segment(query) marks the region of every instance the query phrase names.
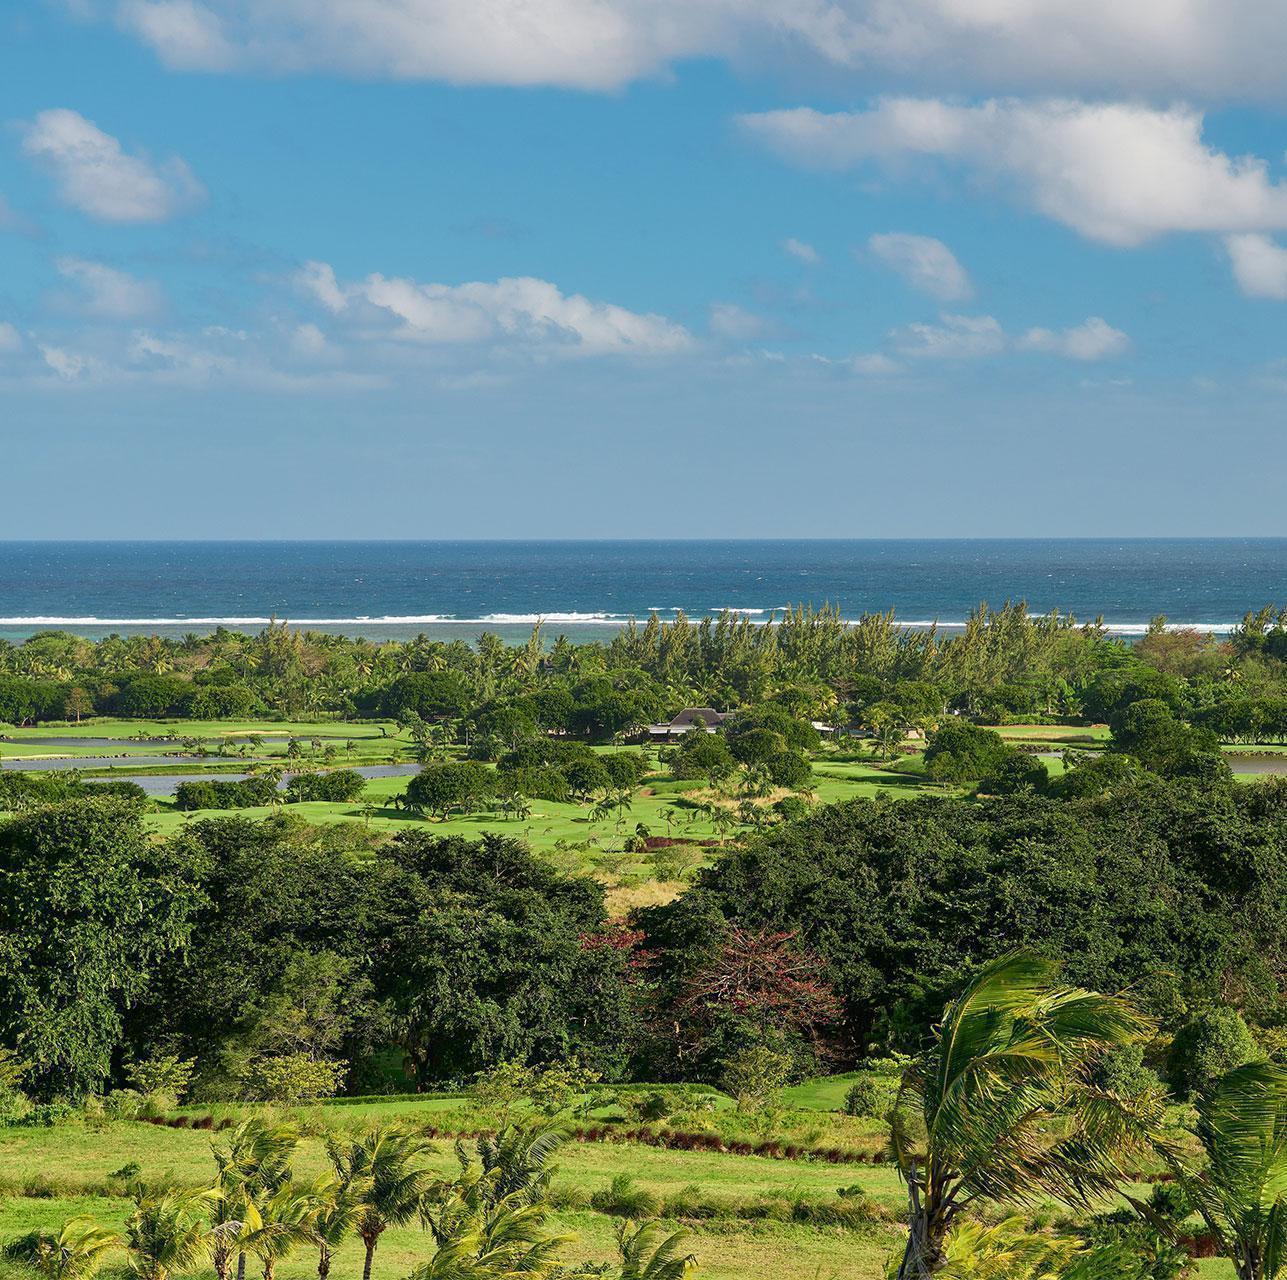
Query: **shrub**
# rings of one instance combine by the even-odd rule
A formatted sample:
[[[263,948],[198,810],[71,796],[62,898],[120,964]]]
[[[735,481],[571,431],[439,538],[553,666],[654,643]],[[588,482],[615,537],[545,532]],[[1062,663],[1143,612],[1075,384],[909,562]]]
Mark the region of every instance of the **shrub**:
[[[313,1057],[303,1053],[256,1058],[241,1074],[242,1087],[248,1100],[299,1103],[334,1096],[348,1072],[348,1064],[343,1061]]]
[[[1159,1088],[1161,1083],[1157,1074],[1144,1063],[1144,1047],[1141,1043],[1114,1048],[1106,1054],[1096,1073],[1097,1083],[1110,1092],[1122,1097],[1133,1097]]]
[[[618,1174],[613,1179],[609,1187],[592,1193],[590,1200],[591,1207],[600,1212],[633,1220],[650,1219],[657,1216],[660,1206],[656,1195],[647,1189],[636,1187],[633,1178],[625,1174]]]
[[[148,1059],[131,1064],[127,1071],[129,1079],[141,1094],[170,1100],[174,1104],[181,1102],[188,1089],[195,1065],[195,1060],[181,1058],[173,1054],[158,1054]]]
[[[948,718],[931,736],[924,755],[926,773],[933,780],[946,783],[961,783],[980,779],[995,774],[1002,768],[1013,751],[996,732],[958,719]]]
[[[724,1065],[722,1081],[724,1089],[737,1100],[738,1108],[743,1111],[758,1110],[773,1104],[789,1079],[793,1065],[791,1057],[760,1043],[731,1055]]]
[[[868,1072],[859,1075],[846,1093],[843,1109],[845,1114],[852,1117],[875,1118],[883,1114],[886,1107],[885,1091],[879,1086],[875,1077]]]
[[[177,784],[175,795],[175,807],[183,812],[207,809],[226,810],[268,806],[276,797],[277,788],[275,779],[265,775],[236,781],[202,780],[187,781]]]
[[[1171,1086],[1178,1095],[1187,1096],[1206,1088],[1227,1071],[1261,1057],[1261,1052],[1240,1013],[1229,1008],[1218,1008],[1196,1015],[1176,1035],[1167,1063]]]
[[[1015,795],[1026,791],[1043,792],[1049,783],[1049,774],[1046,764],[1036,757],[1013,750],[993,772],[982,780],[979,790],[992,795]]]
[[[326,772],[299,774],[289,780],[286,790],[288,802],[321,801],[336,803],[350,803],[358,800],[364,791],[366,783],[362,775],[352,768]]]

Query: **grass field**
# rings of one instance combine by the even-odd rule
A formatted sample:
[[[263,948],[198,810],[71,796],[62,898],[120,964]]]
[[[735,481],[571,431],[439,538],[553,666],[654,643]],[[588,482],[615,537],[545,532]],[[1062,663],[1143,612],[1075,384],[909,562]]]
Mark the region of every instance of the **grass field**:
[[[635,1189],[680,1202],[726,1206],[719,1218],[680,1216],[669,1223],[692,1231],[689,1246],[714,1280],[779,1280],[783,1277],[820,1277],[824,1280],[880,1280],[887,1257],[900,1246],[904,1191],[892,1166],[781,1159],[660,1148],[634,1143],[570,1143],[560,1153],[554,1185],[554,1228],[577,1236],[564,1252],[567,1263],[610,1261],[614,1255],[615,1216],[590,1206],[590,1197],[606,1192],[616,1177],[627,1174]],[[146,1177],[171,1179],[193,1187],[207,1183],[212,1171],[209,1132],[149,1125],[139,1121],[74,1119],[47,1129],[0,1128],[0,1242],[35,1227],[56,1227],[75,1213],[91,1213],[109,1226],[120,1227],[128,1210],[121,1172],[136,1164]],[[325,1168],[324,1133],[357,1132],[374,1121],[441,1125],[469,1121],[469,1102],[456,1098],[410,1098],[326,1104],[297,1112],[307,1133],[296,1161],[297,1172],[307,1177]],[[834,1113],[854,1077],[845,1075],[807,1082],[786,1091],[775,1137],[806,1122],[832,1143],[852,1134],[852,1127],[881,1128],[878,1122],[849,1120]],[[873,1207],[873,1221],[844,1227],[748,1217],[748,1205],[837,1202],[842,1187],[850,1196],[857,1188]],[[426,1239],[416,1227],[389,1230],[377,1255],[376,1277],[399,1280],[427,1256]],[[282,1280],[300,1280],[315,1273],[315,1258],[305,1250],[277,1271]],[[457,1167],[451,1141],[437,1140],[429,1163],[446,1175]],[[360,1268],[360,1249],[351,1242],[336,1258],[335,1276],[356,1275]],[[1214,1260],[1198,1268],[1203,1280],[1227,1280],[1234,1274],[1227,1263]],[[240,1118],[249,1108],[215,1107],[215,1112]]]

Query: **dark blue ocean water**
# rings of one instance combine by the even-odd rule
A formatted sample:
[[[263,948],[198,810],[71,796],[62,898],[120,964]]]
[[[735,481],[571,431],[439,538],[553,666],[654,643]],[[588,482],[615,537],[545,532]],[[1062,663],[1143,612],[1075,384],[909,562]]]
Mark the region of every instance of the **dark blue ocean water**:
[[[274,616],[297,625],[375,636],[476,634],[485,627],[514,638],[543,617],[551,630],[583,638],[655,609],[667,618],[680,608],[695,616],[731,607],[761,621],[791,603],[838,604],[848,616],[893,608],[904,622],[960,623],[977,603],[1024,599],[1036,611],[1058,609],[1085,618],[1099,616],[1130,634],[1161,612],[1175,622],[1225,629],[1250,608],[1287,600],[1287,539],[530,542],[199,542],[0,543],[0,635],[13,639],[53,626],[93,635],[134,630],[201,631],[218,624],[255,629]]]

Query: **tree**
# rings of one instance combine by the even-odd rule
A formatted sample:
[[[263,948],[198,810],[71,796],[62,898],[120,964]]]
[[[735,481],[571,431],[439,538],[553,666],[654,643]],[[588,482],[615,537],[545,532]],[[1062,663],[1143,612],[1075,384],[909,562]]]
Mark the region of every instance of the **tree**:
[[[189,939],[192,913],[201,901],[195,865],[181,842],[157,843],[145,829],[137,806],[114,797],[52,804],[0,823],[0,1039],[16,1045],[31,1065],[27,1079],[39,1094],[79,1097],[98,1088],[111,1071],[113,1053],[122,1045],[124,1014],[144,996],[156,966]]]
[[[380,1237],[388,1227],[404,1225],[419,1214],[433,1181],[422,1160],[431,1147],[424,1139],[392,1127],[376,1127],[346,1146],[333,1142],[327,1146],[336,1177],[342,1182],[362,1186],[361,1209],[357,1222],[357,1230],[365,1249],[363,1280],[371,1280],[373,1261]]]
[[[1049,1194],[1071,1205],[1085,1205],[1095,1194],[1108,1194],[1125,1175],[1123,1160],[1141,1145],[1138,1135],[1161,1114],[1160,1099],[1146,1098],[1132,1105],[1093,1088],[1089,1072],[1105,1049],[1139,1040],[1149,1023],[1123,1000],[1056,984],[1057,965],[1030,954],[1014,953],[985,966],[946,1011],[929,1050],[905,1072],[891,1119],[891,1147],[908,1190],[909,1235],[897,1280],[920,1280],[941,1273],[947,1261],[947,1241],[962,1213],[981,1200],[1028,1205]],[[1061,1123],[1056,1137],[1049,1132],[1054,1117]]]
[[[79,1216],[68,1219],[56,1233],[39,1230],[31,1232],[9,1243],[3,1251],[5,1258],[30,1266],[44,1280],[90,1280],[104,1263],[107,1254],[121,1243],[119,1235],[103,1227],[90,1216]]]
[[[328,1280],[334,1252],[354,1234],[361,1217],[371,1187],[365,1178],[342,1175],[336,1172],[329,1180],[319,1184],[323,1199],[311,1222],[312,1239],[319,1251],[318,1272],[319,1280]]]
[[[1167,1072],[1172,1089],[1181,1097],[1208,1090],[1216,1080],[1232,1069],[1259,1059],[1262,1055],[1241,1014],[1235,1009],[1219,1007],[1198,1014],[1184,1024],[1174,1038],[1167,1063]]]
[[[1232,1260],[1239,1280],[1275,1280],[1287,1274],[1287,1070],[1268,1063],[1252,1063],[1233,1069],[1207,1088],[1199,1099],[1197,1133],[1207,1158],[1206,1167],[1194,1173],[1169,1150],[1163,1149],[1195,1207],[1220,1246],[1221,1253]]]
[[[212,1194],[212,1228],[207,1242],[218,1280],[226,1280],[233,1252],[238,1254],[238,1278],[244,1274],[244,1239],[261,1225],[261,1208],[289,1179],[292,1162],[300,1141],[299,1131],[289,1124],[270,1123],[256,1118],[244,1121],[235,1128],[227,1141],[211,1143],[217,1170],[216,1182]]]
[[[276,1266],[302,1245],[315,1241],[315,1222],[326,1201],[326,1183],[309,1186],[287,1181],[263,1202],[259,1209],[259,1221],[242,1239],[243,1250],[261,1261],[263,1280],[274,1280]]]
[[[173,1188],[154,1190],[140,1187],[135,1196],[135,1207],[126,1224],[126,1239],[130,1269],[141,1280],[166,1280],[196,1268],[208,1252],[207,1224],[205,1212],[210,1199],[209,1193],[185,1191]]]
[[[699,1269],[695,1255],[680,1253],[689,1236],[682,1231],[667,1235],[659,1222],[645,1221],[632,1229],[629,1223],[621,1223],[616,1232],[621,1261],[618,1280],[684,1280]]]
[[[995,731],[949,717],[931,736],[924,755],[926,773],[935,781],[956,784],[977,780],[997,773],[1014,751]]]

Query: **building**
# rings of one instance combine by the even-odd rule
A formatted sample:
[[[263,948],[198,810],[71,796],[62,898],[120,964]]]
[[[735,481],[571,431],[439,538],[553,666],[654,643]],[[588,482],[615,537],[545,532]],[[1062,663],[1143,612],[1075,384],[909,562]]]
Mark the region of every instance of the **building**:
[[[707,733],[714,733],[729,717],[732,713],[722,713],[708,707],[684,708],[670,723],[647,725],[646,730],[648,739],[655,742],[676,742],[695,726],[700,720]]]

